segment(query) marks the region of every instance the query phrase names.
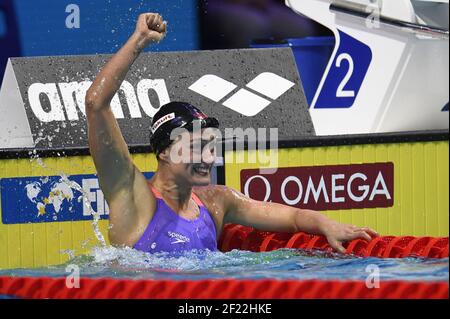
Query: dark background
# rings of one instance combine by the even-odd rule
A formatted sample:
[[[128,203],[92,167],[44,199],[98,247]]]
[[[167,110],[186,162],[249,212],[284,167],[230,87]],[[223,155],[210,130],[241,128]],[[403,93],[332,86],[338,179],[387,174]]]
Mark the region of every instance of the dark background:
[[[270,39],[274,40],[278,40],[290,38],[301,38],[309,36],[321,36],[332,35],[331,31],[317,23],[305,17],[298,15],[285,5],[284,0],[209,0],[207,1],[199,1],[201,8],[200,13],[201,39],[200,44],[202,49],[248,48],[254,40]]]
[[[169,23],[169,32],[167,38],[157,46],[150,47],[147,51],[179,51],[238,48],[249,48],[255,40],[274,40],[312,36],[331,35],[331,32],[311,20],[296,14],[284,4],[284,0],[180,0],[176,1],[156,0],[0,0],[0,80],[2,79],[5,65],[8,57],[26,56],[71,55],[113,53],[117,51],[134,29],[136,18],[141,12],[160,12]],[[70,29],[65,26],[66,17],[71,13],[66,13],[66,7],[73,3],[80,7],[80,28]]]

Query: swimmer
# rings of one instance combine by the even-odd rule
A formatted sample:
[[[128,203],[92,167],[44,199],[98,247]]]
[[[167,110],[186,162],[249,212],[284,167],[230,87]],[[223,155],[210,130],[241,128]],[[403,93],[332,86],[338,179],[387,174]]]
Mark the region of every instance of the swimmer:
[[[109,219],[110,223],[109,235],[110,243],[115,246],[130,247],[147,252],[177,252],[195,249],[216,251],[218,238],[225,223],[232,223],[250,226],[261,230],[279,232],[303,232],[325,236],[332,248],[344,254],[343,243],[357,238],[369,240],[379,235],[372,229],[338,223],[315,211],[296,208],[276,203],[256,201],[229,187],[210,184],[211,172],[216,156],[214,144],[215,140],[214,130],[219,126],[218,120],[207,116],[194,106],[183,102],[172,102],[161,107],[152,120],[150,144],[157,158],[157,170],[151,179],[147,180],[134,163],[111,108],[110,104],[129,70],[144,48],[151,44],[160,42],[166,35],[167,24],[159,14],[147,13],[139,16],[135,32],[99,73],[86,95],[86,110],[90,151],[96,167],[101,187],[110,209]],[[176,156],[183,147],[191,150],[187,159]],[[174,139],[171,133],[180,127],[185,129]],[[199,123],[200,129],[194,130],[195,122]]]

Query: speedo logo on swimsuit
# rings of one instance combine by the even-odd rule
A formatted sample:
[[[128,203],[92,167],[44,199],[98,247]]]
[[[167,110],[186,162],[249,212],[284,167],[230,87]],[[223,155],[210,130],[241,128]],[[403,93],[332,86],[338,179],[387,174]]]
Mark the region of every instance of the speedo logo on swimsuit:
[[[241,88],[235,93],[229,97],[227,96],[238,88],[235,84],[215,75],[209,74],[203,76],[188,88],[189,89],[215,102],[223,101],[222,105],[239,113],[246,116],[255,116],[280,97],[296,84],[276,74],[269,72],[265,72],[260,74],[247,84],[245,88]]]
[[[189,243],[190,241],[191,240],[187,237],[177,233],[171,232],[173,231],[168,231],[168,236],[174,239],[176,239],[170,243],[172,244],[183,243]]]

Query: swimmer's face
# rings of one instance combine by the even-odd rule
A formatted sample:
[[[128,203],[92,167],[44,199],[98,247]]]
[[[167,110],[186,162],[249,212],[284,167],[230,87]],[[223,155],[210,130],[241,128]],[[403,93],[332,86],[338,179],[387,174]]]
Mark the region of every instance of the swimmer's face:
[[[207,129],[195,132],[183,132],[168,149],[164,151],[164,155],[170,167],[171,171],[181,183],[185,183],[194,186],[202,186],[210,184],[211,180],[211,171],[216,158],[216,138],[215,129]]]

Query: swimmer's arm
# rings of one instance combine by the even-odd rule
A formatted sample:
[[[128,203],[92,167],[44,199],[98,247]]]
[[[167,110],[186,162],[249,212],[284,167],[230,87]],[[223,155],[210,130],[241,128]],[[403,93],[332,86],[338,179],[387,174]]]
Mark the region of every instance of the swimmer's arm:
[[[375,237],[379,235],[376,232],[366,227],[361,228],[350,225],[342,224],[332,220],[320,213],[312,210],[300,209],[276,203],[256,201],[232,189],[228,189],[228,191],[224,197],[226,198],[225,223],[234,223],[252,227],[260,230],[278,232],[305,232],[310,234],[326,236],[328,241],[333,248],[341,252],[346,252],[342,245],[343,242],[359,238],[371,241],[371,236]]]
[[[88,137],[90,149],[105,197],[109,203],[118,192],[124,189],[132,191],[133,181],[137,172],[130,155],[125,141],[110,106],[111,101],[132,65],[143,49],[152,42],[160,41],[164,37],[166,30],[166,25],[158,14],[143,14],[139,18],[135,32],[121,49],[111,59],[97,76],[86,95],[86,112],[88,123]]]
[[[128,72],[134,62],[145,48],[152,43],[161,41],[165,37],[166,31],[166,23],[159,14],[150,13],[146,13],[139,16],[135,31],[122,48],[114,55],[97,76],[92,85],[88,91],[86,100],[94,110],[110,108],[110,102],[120,87]]]

